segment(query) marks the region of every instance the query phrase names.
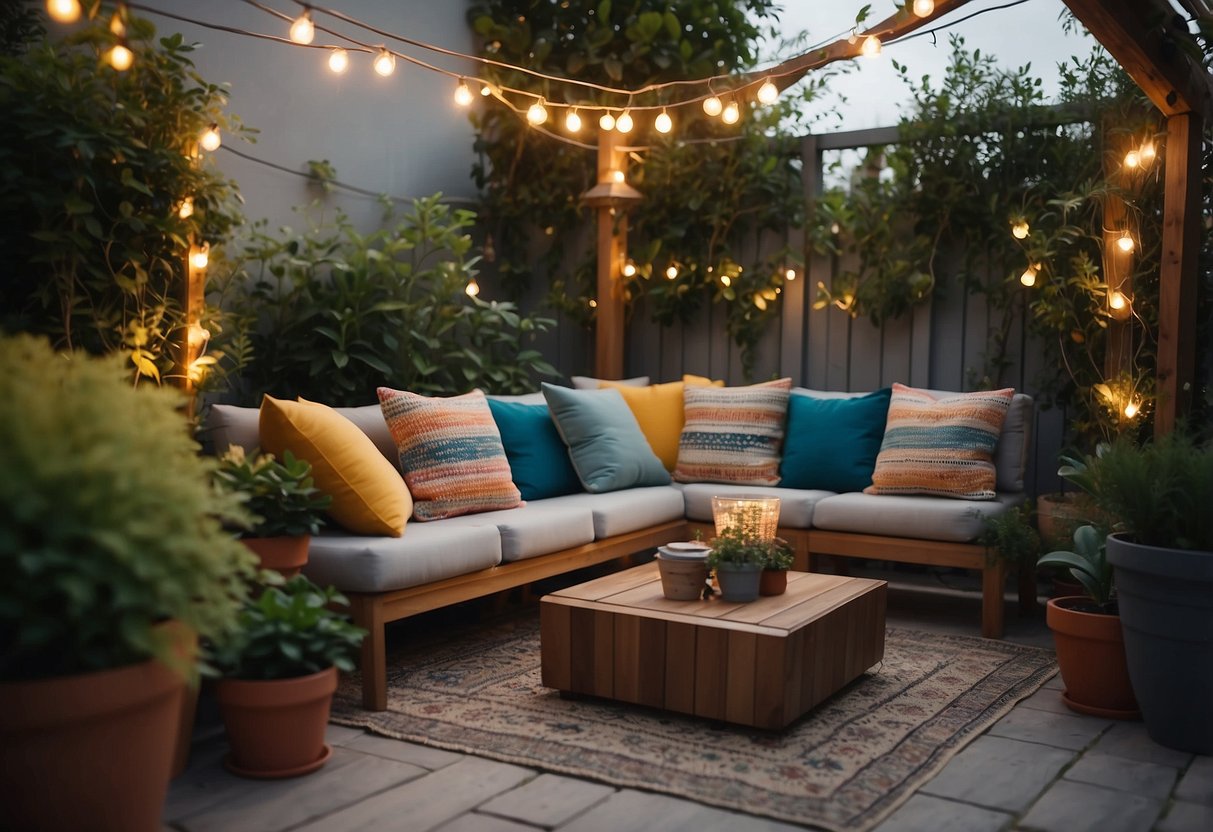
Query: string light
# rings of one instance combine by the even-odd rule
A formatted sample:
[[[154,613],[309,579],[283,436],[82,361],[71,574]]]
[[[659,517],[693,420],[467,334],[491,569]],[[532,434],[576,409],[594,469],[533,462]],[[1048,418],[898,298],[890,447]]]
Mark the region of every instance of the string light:
[[[109,50],[106,56],[108,61],[114,70],[119,72],[123,72],[130,68],[133,63],[134,57],[133,53],[127,46],[122,43],[118,43]]]
[[[619,169],[611,170],[611,178],[617,183],[622,183],[626,181],[626,176],[624,171]]]
[[[1030,287],[1034,286],[1037,278],[1039,268],[1039,264],[1030,264],[1025,270],[1020,277],[1020,283],[1026,287]]]
[[[1020,219],[1012,224],[1011,232],[1013,237],[1020,240],[1026,239],[1029,235],[1030,231],[1029,225],[1026,220]]]
[[[46,6],[48,15],[55,21],[64,24],[76,22],[82,14],[82,9],[78,0],[47,0]]]
[[[125,38],[126,34],[126,27],[121,16],[121,6],[112,17],[109,26],[110,31],[116,38]]]
[[[530,124],[538,126],[546,122],[548,117],[548,112],[542,101],[537,101],[528,108],[526,115],[527,120]]]
[[[335,74],[341,75],[348,69],[349,61],[348,52],[343,48],[338,47],[331,50],[328,59],[328,68]]]
[[[739,107],[735,101],[730,101],[721,114],[721,118],[724,123],[731,125],[737,123],[740,117]]]
[[[199,141],[201,148],[209,152],[213,152],[219,148],[221,144],[221,138],[218,125],[213,122],[201,135]]]
[[[596,300],[591,298],[588,302],[588,306],[591,308],[597,308],[597,304]]]
[[[1124,166],[1131,169],[1136,168],[1140,165],[1140,156],[1137,150],[1132,150],[1125,154],[1124,162]]]
[[[768,79],[759,88],[757,94],[757,98],[759,102],[765,105],[770,105],[776,102],[779,96],[779,89]]]
[[[935,5],[934,0],[914,0],[912,9],[914,14],[920,18],[928,18],[934,11]]]
[[[1109,307],[1114,311],[1119,312],[1128,309],[1128,299],[1126,295],[1119,291],[1112,291],[1109,296]]]
[[[1116,243],[1118,247],[1122,252],[1129,253],[1133,252],[1135,246],[1135,242],[1129,232],[1125,231],[1117,239]]]
[[[864,57],[871,58],[879,56],[882,51],[882,44],[880,38],[874,35],[870,35],[864,39],[861,48],[861,53]]]
[[[634,123],[633,118],[626,109],[618,118],[615,123],[615,129],[622,134],[627,134],[633,129]]]
[[[386,49],[381,49],[378,54],[373,63],[374,71],[382,77],[388,77],[392,75],[395,69],[396,63],[396,59],[394,55]]]
[[[492,90],[491,86],[486,84],[481,87],[480,92],[481,97],[487,97],[491,95],[493,90]]]
[[[203,243],[192,250],[189,257],[191,266],[197,270],[202,270],[208,267],[209,261],[209,243]]]
[[[625,277],[632,278],[637,272],[637,268],[633,262],[629,260],[624,265],[622,268],[622,273]]]
[[[187,219],[193,215],[194,211],[194,204],[191,197],[187,197],[182,200],[177,212],[180,219]]]
[[[1156,157],[1156,149],[1152,141],[1148,141],[1141,147],[1140,154],[1143,164],[1149,165]]]
[[[473,277],[469,279],[464,291],[468,297],[474,298],[477,297],[480,291],[480,288],[475,278]]]
[[[672,264],[667,267],[665,274],[668,280],[675,280],[679,274],[679,270],[676,265]]]
[[[474,98],[472,93],[466,82],[461,80],[456,89],[453,98],[456,104],[462,107],[470,106]]]
[[[654,122],[654,127],[659,133],[666,134],[670,132],[673,126],[672,119],[665,110],[663,110],[656,118]]]
[[[730,287],[732,280],[728,275],[721,275],[720,280],[721,284],[725,287]]]
[[[723,103],[719,97],[712,95],[703,101],[702,107],[704,111],[708,116],[715,117],[720,115],[723,109]]]
[[[1129,419],[1134,418],[1140,410],[1140,403],[1134,399],[1130,399],[1126,404],[1123,410],[1124,416]]]
[[[579,132],[582,126],[582,121],[575,107],[567,113],[565,121],[565,127],[568,132],[575,133]]]
[[[796,270],[792,268],[788,268],[785,272],[785,276],[786,280],[790,282],[795,280],[797,276]]]
[[[310,10],[305,8],[303,12],[292,24],[289,30],[289,36],[292,41],[299,44],[306,45],[313,42],[315,31]]]
[[[614,116],[608,111],[601,116],[599,120],[599,128],[604,131],[609,131],[615,128],[616,121]]]

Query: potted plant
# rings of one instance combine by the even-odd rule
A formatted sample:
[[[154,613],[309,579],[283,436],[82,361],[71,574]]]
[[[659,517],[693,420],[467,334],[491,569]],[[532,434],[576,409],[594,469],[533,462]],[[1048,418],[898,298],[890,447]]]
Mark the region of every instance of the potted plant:
[[[224,764],[237,775],[259,778],[296,777],[319,769],[331,755],[331,748],[323,742],[338,670],[351,671],[354,657],[367,631],[353,625],[331,608],[349,602],[333,588],[321,589],[301,575],[289,579],[282,587],[268,586],[241,611],[239,633],[216,649],[216,662],[223,674],[215,690],[232,750]]]
[[[1201,754],[1213,754],[1213,578],[1213,442],[1200,445],[1183,429],[1141,445],[1124,438],[1112,443],[1095,460],[1089,460],[1085,484],[1100,508],[1118,520],[1117,532],[1106,538],[1107,554],[1115,573],[1130,676],[1151,738],[1165,746]]]
[[[254,515],[252,525],[242,533],[241,539],[260,559],[263,568],[276,570],[288,578],[298,574],[307,561],[310,536],[318,532],[324,521],[323,511],[331,504],[331,497],[322,493],[314,486],[310,464],[286,451],[281,462],[269,454],[257,454],[249,458],[240,446],[232,445],[221,458],[215,477],[220,486],[229,492],[240,495],[249,511]]]
[[[758,597],[761,574],[772,545],[771,541],[761,540],[748,535],[743,526],[731,526],[723,529],[713,541],[708,557],[708,565],[715,571],[723,600],[742,603],[752,601]]]
[[[782,595],[786,590],[787,584],[787,571],[792,567],[794,560],[794,549],[785,539],[776,537],[769,543],[765,557],[760,578],[759,593],[764,596]]]
[[[17,829],[158,830],[177,740],[183,696],[196,665],[195,638],[219,638],[234,628],[255,560],[222,526],[246,519],[237,501],[211,487],[212,461],[199,456],[176,392],[131,384],[122,355],[98,360],[79,354],[57,354],[39,338],[0,337],[0,574],[0,799],[5,826]]]
[[[1059,667],[1066,689],[1062,696],[1066,706],[1078,712],[1111,718],[1134,719],[1140,715],[1129,680],[1120,620],[1114,595],[1112,570],[1106,556],[1103,534],[1093,525],[1083,525],[1073,533],[1073,550],[1058,550],[1043,555],[1037,563],[1067,570],[1085,590],[1085,595],[1049,599],[1045,619],[1053,634]]]

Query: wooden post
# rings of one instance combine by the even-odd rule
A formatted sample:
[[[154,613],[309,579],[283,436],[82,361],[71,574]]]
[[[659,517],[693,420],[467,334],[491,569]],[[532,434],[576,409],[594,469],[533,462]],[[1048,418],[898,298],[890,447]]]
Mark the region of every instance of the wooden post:
[[[193,363],[200,353],[203,342],[200,322],[204,307],[205,277],[206,270],[196,268],[191,261],[190,252],[185,256],[185,274],[179,299],[183,313],[183,321],[176,339],[177,364],[173,376],[176,383],[186,394],[188,403],[186,411],[192,423],[195,413],[195,402],[196,386],[190,372]]]
[[[1161,252],[1157,366],[1158,378],[1155,432],[1161,435],[1173,429],[1178,418],[1190,411],[1195,376],[1197,267],[1200,244],[1200,209],[1202,157],[1201,151],[1202,117],[1194,112],[1168,116],[1165,166],[1163,224]]]
[[[1110,300],[1114,292],[1120,292],[1127,298],[1132,298],[1132,272],[1135,252],[1126,252],[1120,249],[1118,240],[1127,229],[1128,214],[1124,200],[1119,196],[1110,194],[1103,199],[1103,249],[1102,264],[1104,281],[1107,287],[1108,297],[1105,301],[1105,310],[1109,315],[1103,371],[1105,379],[1114,380],[1124,372],[1132,369],[1132,320],[1129,313],[1119,317],[1111,307]],[[1135,241],[1139,237],[1133,233]]]

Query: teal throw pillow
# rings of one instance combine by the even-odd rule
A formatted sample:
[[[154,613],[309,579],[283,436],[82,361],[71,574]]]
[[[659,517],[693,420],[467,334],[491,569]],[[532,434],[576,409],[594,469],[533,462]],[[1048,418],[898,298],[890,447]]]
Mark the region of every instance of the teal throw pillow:
[[[575,390],[544,383],[542,389],[553,419],[568,450],[568,455],[585,490],[592,493],[600,493],[641,486],[667,485],[671,482],[670,476],[658,457],[654,454],[635,417],[618,390],[609,388],[594,390]]]
[[[519,489],[524,500],[534,500],[582,492],[581,484],[568,456],[567,449],[553,422],[547,404],[532,404],[515,401],[501,401],[490,397],[488,402],[499,431],[511,471],[513,482]]]
[[[859,397],[823,399],[793,392],[789,402],[784,452],[780,470],[782,487],[826,490],[840,493],[861,491],[871,485],[876,459],[882,444],[891,394],[889,387]]]

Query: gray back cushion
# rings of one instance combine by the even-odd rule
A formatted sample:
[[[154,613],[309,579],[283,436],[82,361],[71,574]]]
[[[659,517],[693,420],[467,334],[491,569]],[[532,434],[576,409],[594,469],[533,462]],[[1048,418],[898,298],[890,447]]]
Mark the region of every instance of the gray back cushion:
[[[259,430],[259,408],[217,404],[211,407],[206,429],[213,443],[216,455],[222,455],[230,445],[239,445],[248,452],[260,447]],[[398,451],[377,404],[355,407],[337,407],[333,409],[351,421],[369,437],[381,453],[399,469]]]

